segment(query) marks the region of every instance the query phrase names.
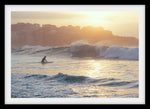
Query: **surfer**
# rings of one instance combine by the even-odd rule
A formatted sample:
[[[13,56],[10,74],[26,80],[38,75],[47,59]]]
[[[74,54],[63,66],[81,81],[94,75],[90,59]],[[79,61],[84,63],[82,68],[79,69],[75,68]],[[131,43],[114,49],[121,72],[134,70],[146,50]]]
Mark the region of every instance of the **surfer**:
[[[41,61],[41,63],[47,63],[48,61],[47,62],[46,57],[45,55]]]

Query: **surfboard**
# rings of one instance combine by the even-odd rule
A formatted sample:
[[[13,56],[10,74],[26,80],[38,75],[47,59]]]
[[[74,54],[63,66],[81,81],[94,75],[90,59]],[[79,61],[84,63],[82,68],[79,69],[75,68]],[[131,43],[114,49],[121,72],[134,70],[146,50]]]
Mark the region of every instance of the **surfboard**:
[[[27,62],[27,64],[39,63],[44,64],[53,63],[53,61],[49,61],[51,62],[40,63],[42,62]]]
[[[44,64],[53,63],[53,61],[51,61],[49,62],[41,63],[41,62],[39,63]]]
[[[51,62],[45,62],[48,63],[53,63],[53,61],[49,61]]]

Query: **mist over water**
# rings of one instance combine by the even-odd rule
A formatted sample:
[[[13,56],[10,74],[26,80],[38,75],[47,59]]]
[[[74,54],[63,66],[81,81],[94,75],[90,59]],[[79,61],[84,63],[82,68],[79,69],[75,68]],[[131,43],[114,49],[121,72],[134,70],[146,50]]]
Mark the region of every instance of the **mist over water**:
[[[81,40],[90,44],[95,44],[100,42],[103,45],[108,46],[112,46],[112,45],[116,46],[120,46],[137,47],[138,45],[138,39],[134,37],[124,36],[117,36],[112,33],[112,31],[108,30],[106,30],[102,27],[98,26],[100,27],[86,26],[81,28],[80,26],[73,26],[71,25],[58,27],[55,25],[48,24],[42,25],[42,27],[38,24],[22,23],[18,23],[16,24],[12,24],[11,27],[11,47],[14,48],[18,48],[22,47],[26,45],[35,46],[39,45],[42,46],[68,46],[74,42],[76,42]]]

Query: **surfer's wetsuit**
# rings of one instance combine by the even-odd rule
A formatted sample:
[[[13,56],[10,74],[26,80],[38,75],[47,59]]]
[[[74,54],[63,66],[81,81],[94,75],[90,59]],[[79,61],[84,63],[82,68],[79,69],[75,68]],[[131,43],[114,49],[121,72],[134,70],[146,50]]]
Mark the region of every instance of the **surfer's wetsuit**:
[[[44,56],[41,62],[42,63],[46,63],[47,62],[46,57],[47,56]]]

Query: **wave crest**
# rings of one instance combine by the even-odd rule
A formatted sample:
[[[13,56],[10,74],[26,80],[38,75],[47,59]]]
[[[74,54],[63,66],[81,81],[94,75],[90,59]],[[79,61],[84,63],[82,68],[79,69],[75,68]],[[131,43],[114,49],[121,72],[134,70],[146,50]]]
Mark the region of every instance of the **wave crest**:
[[[19,49],[12,49],[12,53],[21,54],[27,54],[32,55],[37,54],[42,56],[45,55],[61,55],[70,56],[72,55],[74,57],[91,57],[101,59],[101,58],[108,59],[121,59],[134,60],[138,60],[139,58],[139,48],[135,47],[135,48],[122,47],[116,46],[103,46],[98,44],[94,45],[91,45],[82,41],[78,41],[78,42],[73,43],[69,46],[71,47],[51,47],[33,46],[25,46]]]
[[[85,76],[70,75],[61,73],[58,73],[58,74],[50,76],[46,75],[37,74],[29,75],[24,76],[25,79],[33,80],[32,79],[38,80],[42,80],[50,82],[59,82],[65,84],[77,84],[75,83],[82,84],[92,84],[98,86],[102,86],[106,87],[104,86],[111,87],[126,86],[128,87],[126,88],[138,88],[138,83],[137,85],[138,81],[137,80],[125,81],[119,80],[121,79],[113,78],[92,78]]]
[[[54,80],[59,82],[68,83],[81,83],[86,82],[91,78],[89,78],[85,76],[79,76],[69,75],[61,73],[58,73],[58,74],[51,76],[36,74],[31,75],[27,75],[23,78],[27,79],[31,78],[29,79],[33,78],[31,79],[44,79],[48,81],[49,80]]]
[[[70,49],[72,50],[70,50],[73,56],[78,57],[95,57],[100,58],[111,59],[109,58],[115,59],[113,58],[118,59],[125,59],[134,60],[138,60],[139,56],[139,48],[129,48],[125,47],[113,46],[103,46],[96,44],[97,45],[92,45],[82,42],[77,42],[72,44],[71,43]]]

